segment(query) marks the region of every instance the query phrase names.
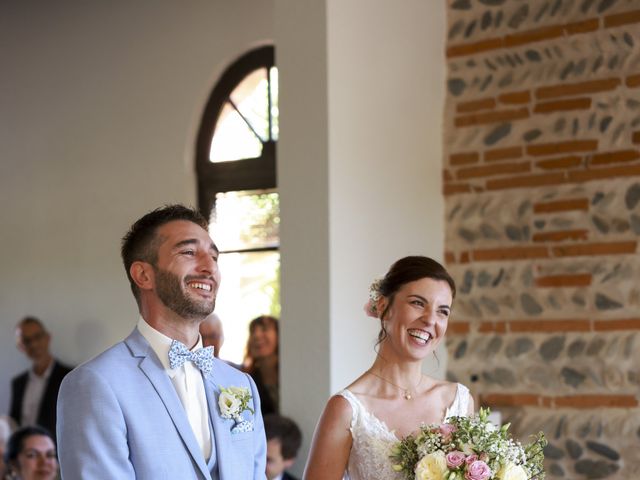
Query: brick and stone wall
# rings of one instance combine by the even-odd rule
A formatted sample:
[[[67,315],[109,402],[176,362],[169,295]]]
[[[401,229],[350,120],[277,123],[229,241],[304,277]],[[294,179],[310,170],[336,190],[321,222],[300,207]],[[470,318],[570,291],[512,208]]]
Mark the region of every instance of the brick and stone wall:
[[[460,285],[448,336],[449,377],[469,385],[480,403],[501,411],[504,421],[512,421],[512,432],[521,438],[542,429],[551,441],[546,453],[548,478],[640,479],[640,258],[637,253],[640,234],[640,0],[448,0],[447,91],[445,114],[444,192],[446,197],[446,263]]]

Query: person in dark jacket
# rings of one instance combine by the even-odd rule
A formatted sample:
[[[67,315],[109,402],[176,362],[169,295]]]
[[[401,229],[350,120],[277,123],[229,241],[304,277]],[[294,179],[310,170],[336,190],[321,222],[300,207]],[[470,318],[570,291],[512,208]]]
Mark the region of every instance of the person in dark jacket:
[[[53,358],[50,352],[51,336],[40,320],[35,317],[29,316],[21,320],[16,327],[16,339],[18,348],[32,361],[32,368],[11,379],[11,394],[10,415],[19,426],[26,426],[39,425],[55,435],[56,427],[56,408],[58,392],[63,378],[72,369]]]

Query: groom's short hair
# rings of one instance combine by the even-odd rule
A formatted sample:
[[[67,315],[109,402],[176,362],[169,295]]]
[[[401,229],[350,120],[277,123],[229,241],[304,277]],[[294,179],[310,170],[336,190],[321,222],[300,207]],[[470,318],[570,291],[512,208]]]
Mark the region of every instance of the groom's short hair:
[[[264,423],[266,437],[267,441],[274,439],[280,440],[282,458],[286,460],[295,459],[302,442],[302,434],[297,424],[292,419],[276,414],[266,414],[263,419]]]
[[[134,223],[122,239],[121,250],[121,256],[131,288],[133,294],[139,304],[139,290],[130,273],[130,267],[136,261],[141,261],[155,265],[158,258],[158,248],[161,243],[162,239],[157,237],[156,233],[159,227],[172,221],[183,220],[192,222],[207,230],[208,222],[204,216],[194,209],[178,204],[172,204],[158,208],[146,214]]]

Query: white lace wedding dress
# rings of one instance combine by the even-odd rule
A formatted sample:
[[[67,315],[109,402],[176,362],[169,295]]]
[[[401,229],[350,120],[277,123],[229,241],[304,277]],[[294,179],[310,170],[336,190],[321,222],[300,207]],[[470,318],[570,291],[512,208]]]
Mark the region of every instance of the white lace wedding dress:
[[[364,405],[349,390],[345,389],[338,393],[350,402],[352,410],[352,418],[350,428],[352,436],[352,445],[347,470],[342,480],[403,480],[402,475],[391,468],[390,451],[392,446],[399,441],[394,432],[389,430],[385,423],[365,409]],[[468,390],[463,384],[458,384],[455,399],[445,412],[445,419],[452,416],[463,416],[467,414],[470,395]]]

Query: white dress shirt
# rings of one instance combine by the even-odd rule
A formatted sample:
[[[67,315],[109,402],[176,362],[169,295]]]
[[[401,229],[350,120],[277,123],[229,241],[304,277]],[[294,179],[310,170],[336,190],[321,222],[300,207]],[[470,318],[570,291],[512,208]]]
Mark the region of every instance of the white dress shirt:
[[[191,362],[185,362],[180,368],[170,369],[168,354],[173,340],[150,326],[144,319],[140,318],[137,325],[138,330],[149,343],[161,362],[174,387],[185,410],[190,424],[196,439],[203,453],[205,459],[209,460],[212,450],[212,441],[209,422],[209,411],[201,371]],[[200,336],[196,345],[192,350],[202,348],[202,340]]]
[[[42,375],[37,375],[31,368],[28,373],[28,378],[23,399],[21,421],[21,426],[35,425],[36,423],[42,398],[49,378],[52,372],[55,360],[51,359],[50,363]]]

